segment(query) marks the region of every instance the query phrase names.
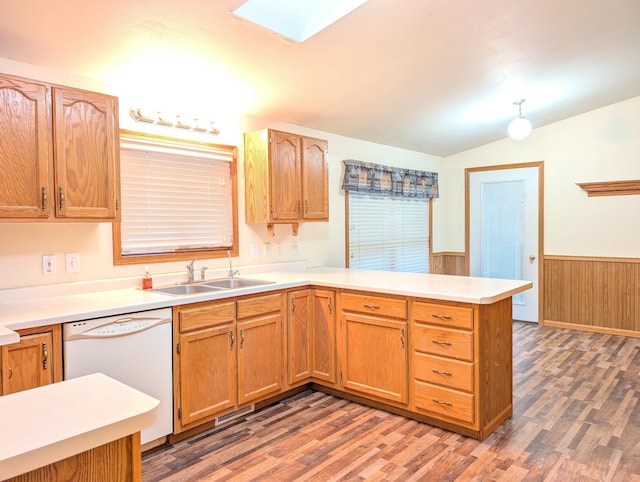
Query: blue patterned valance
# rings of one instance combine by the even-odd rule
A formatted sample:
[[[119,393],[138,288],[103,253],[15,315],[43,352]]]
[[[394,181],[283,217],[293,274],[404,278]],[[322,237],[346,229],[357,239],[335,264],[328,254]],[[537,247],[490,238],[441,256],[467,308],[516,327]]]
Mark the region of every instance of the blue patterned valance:
[[[345,167],[342,189],[354,192],[389,196],[419,198],[438,198],[438,173],[386,166],[357,160],[343,160]]]

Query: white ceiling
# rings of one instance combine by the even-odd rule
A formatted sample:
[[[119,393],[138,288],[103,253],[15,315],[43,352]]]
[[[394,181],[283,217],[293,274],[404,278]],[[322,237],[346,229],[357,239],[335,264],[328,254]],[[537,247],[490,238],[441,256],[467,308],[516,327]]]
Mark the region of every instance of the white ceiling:
[[[204,106],[230,100],[248,114],[444,157],[506,137],[506,126],[517,110],[512,101],[526,98],[522,113],[531,120],[535,128],[603,106],[640,95],[640,0],[371,0],[331,26],[299,45],[230,14],[243,0],[0,0],[0,57],[141,89],[176,99],[198,94]]]

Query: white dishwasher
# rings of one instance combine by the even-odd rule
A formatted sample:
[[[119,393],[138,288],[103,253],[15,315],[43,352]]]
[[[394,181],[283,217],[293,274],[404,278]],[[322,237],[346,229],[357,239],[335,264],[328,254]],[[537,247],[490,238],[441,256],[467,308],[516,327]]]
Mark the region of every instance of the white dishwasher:
[[[158,416],[154,424],[141,432],[141,444],[155,440],[173,432],[172,355],[172,314],[171,307],[117,316],[65,323],[63,327],[64,378],[69,379],[100,372],[155,398],[160,401]]]

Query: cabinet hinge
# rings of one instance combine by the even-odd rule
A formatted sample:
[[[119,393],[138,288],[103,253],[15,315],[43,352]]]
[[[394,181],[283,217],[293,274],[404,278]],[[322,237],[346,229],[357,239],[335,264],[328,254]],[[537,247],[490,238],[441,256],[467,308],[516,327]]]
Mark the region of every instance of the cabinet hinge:
[[[182,409],[180,408],[178,408],[178,418],[181,419],[182,417]]]
[[[176,346],[176,350],[179,355],[181,352],[181,345],[179,342]]]

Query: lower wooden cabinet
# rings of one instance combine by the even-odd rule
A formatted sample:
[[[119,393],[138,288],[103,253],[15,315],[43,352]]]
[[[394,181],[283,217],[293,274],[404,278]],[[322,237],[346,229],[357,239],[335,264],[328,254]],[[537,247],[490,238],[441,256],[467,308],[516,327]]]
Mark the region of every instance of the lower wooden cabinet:
[[[341,300],[342,357],[341,362],[342,388],[382,400],[402,404],[408,404],[408,341],[407,300],[352,293],[343,293]]]
[[[279,392],[283,388],[281,355],[282,351],[282,293],[264,295],[237,300],[237,330],[238,338],[237,342],[238,378],[238,406],[264,398],[270,394]]]
[[[19,330],[20,339],[18,343],[7,345],[0,347],[0,396],[48,384],[62,380],[63,375],[62,366],[62,348],[61,325],[52,325],[45,327]]]
[[[411,312],[411,385],[412,411],[429,417],[429,422],[455,430],[482,440],[512,413],[511,302],[510,298],[488,305],[479,305],[430,302],[422,300],[413,300]]]
[[[287,293],[287,382],[291,386],[313,380],[331,386],[336,384],[335,292],[330,290],[316,289],[311,288]]]
[[[177,372],[180,376],[176,392],[176,404],[178,417],[181,426],[206,420],[223,411],[235,407],[237,386],[236,367],[236,354],[234,346],[235,329],[232,318],[230,323],[223,323],[193,332],[182,333],[177,336]]]
[[[174,432],[178,433],[220,416],[241,406],[279,392],[282,387],[282,315],[282,293],[271,294],[221,300],[174,307]]]
[[[181,432],[253,403],[266,401],[284,391],[312,382],[332,393],[393,411],[418,420],[482,440],[512,413],[511,298],[484,305],[432,300],[347,290],[330,290],[308,287],[300,290],[282,291],[174,307],[174,351],[175,433]]]

